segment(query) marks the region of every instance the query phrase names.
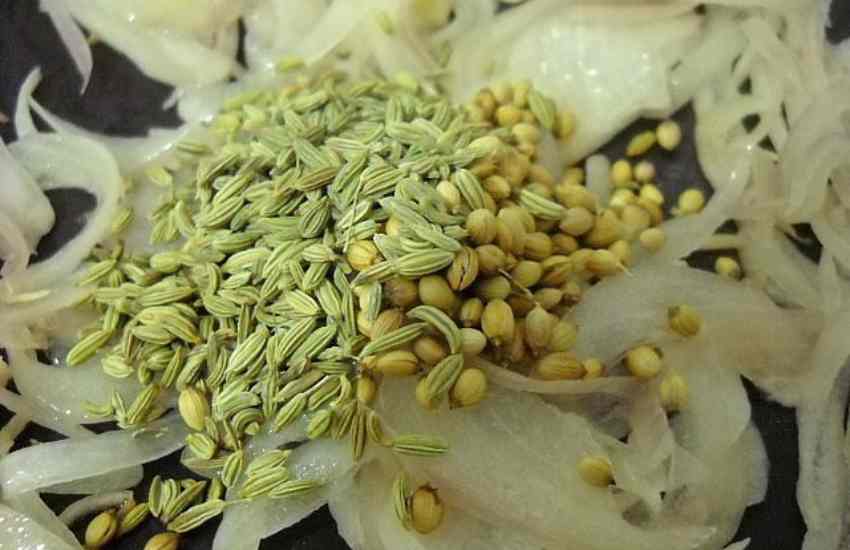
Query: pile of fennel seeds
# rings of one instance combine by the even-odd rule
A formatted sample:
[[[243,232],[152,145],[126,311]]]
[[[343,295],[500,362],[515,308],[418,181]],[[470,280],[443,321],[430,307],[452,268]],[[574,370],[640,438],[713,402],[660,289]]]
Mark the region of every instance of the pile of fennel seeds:
[[[104,372],[115,377],[136,376],[144,389],[128,404],[116,393],[110,403],[89,404],[90,413],[115,420],[122,429],[138,430],[166,412],[169,389],[179,391],[178,408],[189,429],[187,467],[214,473],[210,497],[187,483],[160,479],[148,499],[167,515],[162,523],[203,506],[201,519],[222,510],[221,492],[238,484],[240,498],[285,497],[313,489],[318,484],[289,478],[286,451],[269,451],[248,463],[243,446],[262,430],[279,431],[307,414],[309,437],[350,438],[354,459],[361,457],[369,441],[400,452],[431,456],[448,450],[438,437],[414,434],[388,439],[370,405],[382,384],[397,376],[420,376],[415,399],[425,408],[473,406],[487,396],[487,376],[464,360],[474,355],[546,380],[592,378],[605,375],[600,361],[570,354],[578,328],[562,317],[592,280],[622,272],[630,263],[632,242],[654,251],[663,244],[661,196],[650,181],[611,179],[617,190],[605,206],[584,187],[582,169],[569,169],[560,183],[537,161],[537,149],[546,132],[568,140],[576,123],[571,112],[556,112],[553,102],[523,82],[483,89],[469,105],[460,108],[409,79],[351,82],[333,71],[300,84],[248,93],[228,101],[211,125],[209,143],[181,143],[182,166],[173,170],[157,165],[145,176],[165,190],[165,200],[151,215],[153,245],[177,242],[180,247],[148,256],[117,248],[98,250],[81,284],[97,284],[91,303],[102,315],[67,355],[69,365],[81,364],[100,353]],[[126,227],[132,213],[126,209],[114,225],[117,232]]]

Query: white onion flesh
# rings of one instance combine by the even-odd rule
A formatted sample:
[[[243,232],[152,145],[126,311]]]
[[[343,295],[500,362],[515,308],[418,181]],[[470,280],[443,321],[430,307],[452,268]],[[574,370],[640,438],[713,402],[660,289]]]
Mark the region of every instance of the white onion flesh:
[[[0,459],[0,487],[5,495],[14,495],[42,489],[58,484],[95,476],[158,459],[181,448],[187,432],[182,420],[176,416],[170,416],[151,424],[145,433],[135,435],[128,431],[117,431],[105,433],[83,439],[69,439],[23,448]],[[63,460],[56,460],[56,456],[62,456]]]
[[[170,5],[166,11],[162,2],[86,0],[74,0],[67,3],[74,18],[111,46],[128,56],[143,72],[152,78],[174,85],[195,86],[216,82],[228,76],[235,66],[235,49],[231,40],[216,40],[219,31],[236,32],[236,20],[241,10],[242,2],[215,1],[212,6],[207,2],[181,2],[178,6]]]
[[[599,434],[580,416],[562,413],[533,396],[494,389],[488,399],[474,410],[432,413],[408,407],[411,384],[399,383],[381,387],[379,410],[393,432],[437,433],[449,443],[451,452],[437,459],[406,458],[402,461],[408,469],[420,472],[440,488],[442,498],[451,505],[458,506],[479,517],[527,531],[533,536],[551,543],[577,545],[590,549],[684,547],[696,545],[712,531],[702,527],[679,525],[666,528],[642,529],[628,523],[612,511],[608,493],[598,491],[581,481],[575,468],[563,466],[577,464],[583,455],[600,452]],[[500,453],[492,453],[488,448],[494,440],[500,441]],[[517,498],[524,503],[523,509],[516,509]]]
[[[40,9],[48,14],[61,39],[72,58],[81,76],[82,81],[81,88],[81,94],[86,89],[92,72],[93,64],[92,54],[85,36],[82,31],[75,23],[64,0],[40,0]]]
[[[54,223],[55,217],[54,211],[47,198],[25,166],[21,166],[20,160],[15,157],[0,139],[0,179],[3,183],[2,188],[2,205],[0,211],[4,218],[8,219],[7,225],[11,225],[25,240],[27,247],[26,254],[23,258],[24,263],[28,258],[29,254],[33,252],[40,238],[50,230]],[[12,257],[20,262],[21,259]]]
[[[57,349],[63,360],[62,364],[55,366],[44,365],[29,352],[8,348],[10,366],[17,386],[22,395],[36,407],[49,412],[60,423],[82,424],[102,422],[102,418],[93,416],[85,410],[84,403],[88,401],[95,403],[107,403],[115,390],[126,400],[131,400],[138,392],[140,387],[135,377],[118,379],[107,376],[100,367],[100,361],[96,358],[76,367],[69,367],[64,362],[65,350]],[[50,380],[50,384],[45,384],[44,380]]]
[[[76,537],[73,533],[44,502],[37,492],[32,492],[10,497],[4,499],[4,504],[9,506],[17,512],[29,517],[35,521],[43,528],[54,534],[74,549],[80,549],[82,548]]]
[[[35,519],[18,512],[0,502],[0,550],[73,550],[80,546],[72,546],[38,523]]]
[[[294,479],[312,479],[324,484],[321,488],[303,496],[278,500],[267,498],[258,498],[248,503],[234,505],[227,508],[213,545],[214,550],[247,549],[257,548],[261,539],[267,537],[300,521],[325,504],[329,498],[345,492],[351,484],[354,465],[349,444],[332,440],[319,440],[303,444],[294,451],[287,464]]]
[[[84,138],[67,135],[35,134],[15,143],[9,150],[44,190],[70,187],[83,189],[94,195],[97,205],[82,231],[62,247],[49,261],[36,264],[14,277],[7,277],[4,281],[6,288],[18,293],[45,288],[69,278],[97,243],[103,240],[108,233],[117,211],[123,190],[120,173],[112,155],[100,145]]]

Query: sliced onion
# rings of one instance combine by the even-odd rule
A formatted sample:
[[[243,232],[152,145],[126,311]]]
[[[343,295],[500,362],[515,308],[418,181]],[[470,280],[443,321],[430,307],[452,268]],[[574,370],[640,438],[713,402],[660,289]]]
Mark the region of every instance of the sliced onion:
[[[609,178],[610,168],[610,162],[606,156],[602,155],[593,155],[587,159],[586,163],[587,183],[587,188],[596,195],[601,204],[607,204],[609,199],[611,186]]]
[[[230,32],[237,32],[236,21],[240,10],[228,7],[228,3],[218,2],[213,10],[199,2],[183,2],[166,10],[161,5],[151,4],[150,8],[142,10],[146,3],[113,2],[108,0],[72,1],[68,6],[74,18],[103,40],[127,56],[146,74],[152,78],[177,86],[195,86],[223,80],[235,67],[235,51],[225,51],[211,40],[219,29],[230,28]],[[232,2],[230,6],[239,6],[242,2]]]
[[[32,252],[40,239],[53,226],[55,219],[54,211],[47,198],[34,180],[26,165],[21,166],[21,160],[10,153],[5,144],[0,139],[0,179],[3,183],[0,196],[3,200],[0,210],[15,226],[25,239],[28,247],[28,253]]]
[[[217,532],[213,545],[213,550],[250,549],[258,548],[260,540],[297,523],[325,504],[331,496],[340,494],[350,486],[354,467],[349,444],[333,440],[318,440],[303,444],[294,451],[287,464],[294,479],[312,479],[324,484],[321,488],[303,496],[278,500],[262,497],[247,503],[234,504],[225,510],[222,522]]]
[[[250,67],[255,70],[261,69],[272,70],[280,59],[286,55],[293,55],[299,46],[299,42],[317,25],[323,15],[329,9],[324,3],[310,0],[283,1],[279,0],[264,0],[246,14],[243,20],[245,25],[245,51],[246,59]]]
[[[78,500],[67,506],[59,516],[59,520],[69,526],[73,524],[84,516],[101,512],[111,508],[117,508],[134,497],[132,491],[119,491],[121,492],[104,493],[95,495],[91,495]]]
[[[83,93],[87,87],[92,72],[93,64],[92,54],[85,36],[81,30],[74,21],[68,8],[65,0],[39,0],[40,9],[48,14],[61,39],[71,56],[82,78],[81,93]]]
[[[488,380],[494,384],[510,390],[551,395],[582,395],[598,393],[620,396],[626,396],[639,385],[633,377],[604,377],[599,379],[578,381],[574,380],[548,381],[534,379],[498,366],[480,358],[475,358],[474,365],[487,373]]]
[[[52,410],[48,410],[38,406],[34,406],[22,397],[4,388],[0,388],[0,404],[13,413],[17,414],[21,414],[31,418],[33,422],[50,429],[60,434],[70,437],[87,437],[92,433],[75,423],[58,416]]]
[[[6,213],[0,212],[0,257],[4,262],[0,274],[7,276],[14,275],[22,272],[26,269],[32,250],[26,239],[22,230]]]
[[[9,362],[18,390],[34,407],[44,411],[49,411],[56,422],[63,424],[82,424],[102,422],[102,418],[96,417],[87,412],[84,405],[86,401],[100,404],[109,402],[114,390],[124,398],[131,400],[138,392],[140,386],[135,377],[118,379],[107,376],[100,367],[100,359],[96,358],[76,367],[69,367],[64,364],[63,350],[57,350],[62,356],[63,364],[55,366],[48,366],[39,362],[32,353],[8,347]],[[50,384],[45,384],[44,380],[50,380]]]
[[[14,156],[39,183],[43,189],[74,187],[88,191],[95,196],[98,205],[90,216],[84,229],[47,261],[36,264],[16,276],[5,278],[5,286],[17,292],[24,292],[47,287],[61,281],[67,281],[95,245],[107,236],[117,211],[123,190],[121,177],[114,159],[101,145],[84,138],[67,135],[38,134],[29,136],[13,144],[10,149]]]
[[[16,511],[31,518],[43,528],[49,531],[58,537],[74,549],[82,549],[82,547],[73,533],[56,515],[43,501],[37,492],[31,492],[11,497],[4,498],[4,503]]]
[[[423,474],[440,489],[441,498],[477,516],[506,527],[513,526],[555,546],[573,545],[591,549],[692,547],[710,533],[710,529],[679,525],[666,528],[642,529],[628,523],[610,508],[608,494],[589,486],[580,479],[576,468],[564,465],[575,465],[586,453],[599,453],[598,435],[582,417],[563,413],[533,396],[494,388],[487,400],[473,410],[427,412],[409,406],[415,383],[400,382],[382,387],[378,409],[393,432],[437,434],[449,443],[451,451],[437,459],[404,458],[405,467]],[[500,453],[492,453],[492,443],[499,440]]]
[[[42,78],[40,66],[32,69],[20,86],[17,97],[14,118],[14,123],[16,134],[19,139],[30,134],[38,133],[30,111],[29,101]]]
[[[50,486],[44,491],[56,494],[79,495],[90,495],[103,492],[116,491],[131,489],[141,483],[144,477],[143,467],[139,464],[116,470],[100,475]]]
[[[73,550],[80,547],[71,545],[38,523],[32,518],[16,511],[0,502],[0,537],[6,545],[17,550],[43,550],[47,549],[54,550]]]
[[[750,175],[750,155],[743,154],[732,167],[727,179],[728,183],[719,187],[704,210],[697,214],[679,217],[665,223],[664,230],[668,237],[664,247],[652,257],[652,263],[670,262],[687,256],[701,247],[717,230],[721,225],[734,216],[735,208],[749,181]]]
[[[694,345],[707,341],[722,356],[724,366],[745,370],[748,376],[778,376],[795,377],[805,371],[806,359],[812,348],[813,336],[821,327],[817,315],[779,309],[763,291],[705,272],[685,267],[637,267],[633,273],[605,279],[588,290],[573,312],[573,319],[579,327],[576,353],[581,357],[596,357],[609,364],[633,346],[648,342],[664,346],[676,339],[668,328],[667,309],[676,305],[687,304],[696,309],[703,318],[703,328],[698,336],[687,341],[682,345]]]
[[[84,439],[70,439],[42,444],[21,449],[0,460],[0,487],[5,495],[15,495],[41,489],[62,483],[95,476],[158,459],[182,448],[187,431],[179,416],[172,415],[151,424],[143,433],[137,434],[124,430],[108,432]]]
[[[28,104],[51,128],[60,133],[84,138],[101,144],[113,155],[122,173],[134,174],[146,166],[154,162],[168,163],[177,143],[184,140],[195,140],[206,141],[207,131],[195,124],[188,124],[175,128],[151,128],[146,137],[121,137],[101,135],[84,129],[64,120],[50,112],[31,97],[28,97]]]

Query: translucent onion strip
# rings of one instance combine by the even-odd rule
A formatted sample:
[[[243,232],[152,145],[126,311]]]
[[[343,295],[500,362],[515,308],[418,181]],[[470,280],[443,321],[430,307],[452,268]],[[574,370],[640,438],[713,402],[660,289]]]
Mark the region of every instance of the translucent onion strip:
[[[83,439],[72,439],[46,443],[18,450],[0,460],[0,487],[5,495],[16,495],[66,482],[107,473],[119,469],[152,461],[176,451],[183,446],[187,430],[179,416],[173,415],[153,423],[140,433],[125,431],[114,431]]]
[[[47,13],[71,56],[82,78],[81,93],[86,89],[92,72],[93,62],[91,50],[84,34],[74,21],[64,0],[40,0],[40,9]]]
[[[11,145],[10,151],[44,190],[69,187],[82,189],[94,195],[97,203],[95,210],[91,213],[83,230],[47,261],[36,264],[14,277],[9,277],[4,281],[6,286],[16,292],[24,292],[49,287],[57,283],[66,281],[88,255],[93,247],[107,236],[116,213],[123,190],[123,183],[114,158],[104,147],[88,139],[69,135],[38,134],[29,136]]]
[[[0,503],[0,537],[4,544],[16,550],[73,550],[80,546],[73,546],[67,543],[61,538],[39,524],[32,518],[16,511],[4,504]]]

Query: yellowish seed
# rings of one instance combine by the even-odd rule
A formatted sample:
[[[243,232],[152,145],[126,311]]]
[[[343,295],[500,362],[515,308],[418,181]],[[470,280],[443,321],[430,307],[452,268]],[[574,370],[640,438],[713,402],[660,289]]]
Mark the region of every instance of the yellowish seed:
[[[735,280],[740,279],[742,272],[739,263],[733,258],[725,256],[721,256],[715,262],[715,270],[719,275]]]
[[[446,278],[440,275],[428,275],[420,279],[418,283],[418,291],[420,300],[423,304],[435,307],[445,312],[450,313],[457,307],[458,298],[452,290]]]
[[[510,342],[513,337],[515,326],[515,321],[513,312],[508,304],[503,299],[495,299],[488,302],[483,312],[481,325],[484,333],[493,344],[497,347]]]
[[[151,537],[145,545],[143,550],[178,550],[180,538],[177,533],[169,532],[163,532]]]
[[[521,122],[523,117],[522,116],[522,110],[512,105],[502,105],[496,109],[495,115],[496,123],[502,127],[511,127]]]
[[[468,247],[464,247],[457,252],[452,264],[447,271],[446,278],[451,289],[456,290],[463,290],[472,285],[478,276],[479,272],[479,257],[476,251]]]
[[[394,350],[382,354],[377,357],[373,368],[384,375],[393,376],[407,376],[415,374],[418,369],[418,360],[416,355],[412,352],[404,350]]]
[[[578,462],[578,472],[583,481],[595,487],[605,488],[614,481],[612,464],[605,456],[585,456]]]
[[[394,278],[384,283],[384,292],[389,302],[397,307],[405,309],[419,303],[418,286],[415,282],[405,278]]]
[[[640,188],[639,197],[660,206],[664,204],[665,198],[659,187],[651,183],[646,183]]]
[[[530,165],[529,159],[524,155],[517,153],[507,153],[502,156],[499,171],[512,186],[518,186],[526,179]]]
[[[554,325],[556,324],[556,318],[542,307],[538,305],[527,314],[525,321],[525,336],[529,347],[535,356],[546,350],[549,345],[553,332]]]
[[[543,184],[548,188],[554,187],[556,180],[549,170],[544,166],[540,164],[532,164],[529,169],[529,177],[532,181]]]
[[[444,508],[435,490],[426,486],[416,490],[411,499],[411,507],[412,525],[415,530],[421,534],[427,534],[436,530],[442,522],[444,513]]]
[[[459,312],[458,317],[464,327],[477,327],[480,323],[482,312],[483,314],[484,305],[481,299],[477,298],[469,298],[464,301]]]
[[[364,404],[370,404],[375,398],[377,391],[377,385],[372,378],[366,376],[362,376],[357,379],[356,388],[356,396],[358,401]]]
[[[401,231],[402,223],[400,219],[392,215],[385,223],[385,231],[387,235],[394,236],[399,236]]]
[[[404,323],[405,316],[401,309],[394,308],[384,310],[380,313],[372,324],[371,329],[371,339],[377,339],[401,327]]]
[[[487,244],[491,242],[495,239],[497,230],[496,223],[496,219],[492,212],[486,209],[479,209],[470,213],[466,221],[466,230],[468,231],[470,238],[478,244]]]
[[[497,172],[497,167],[493,160],[488,158],[489,159],[483,159],[476,162],[469,168],[470,172],[480,179],[484,179]]]
[[[648,152],[656,143],[656,136],[655,132],[651,130],[647,130],[632,137],[626,149],[626,155],[630,157],[640,156]]]
[[[632,248],[630,243],[625,240],[618,240],[610,245],[608,249],[617,259],[622,266],[629,266],[632,262]]]
[[[576,186],[583,186],[585,179],[585,172],[583,168],[579,167],[571,167],[566,170],[562,178],[562,184],[567,186],[571,185]]]
[[[84,537],[85,543],[88,548],[97,549],[104,547],[112,541],[116,534],[119,525],[117,517],[114,510],[109,510],[100,513],[91,520],[86,529]]]
[[[359,332],[365,336],[372,338],[372,330],[374,325],[374,321],[369,319],[369,317],[366,311],[361,309],[357,314],[356,319],[356,324]]]
[[[622,238],[623,231],[621,226],[621,222],[615,212],[611,210],[606,210],[597,216],[593,229],[584,237],[586,241],[590,246],[597,247],[605,247]]]
[[[654,164],[646,159],[636,164],[633,171],[634,178],[640,183],[646,184],[654,180],[656,175],[656,170]]]
[[[437,184],[436,189],[449,209],[454,210],[460,207],[462,202],[462,197],[459,190],[454,183],[446,180],[442,180]]]
[[[541,261],[551,256],[553,252],[553,246],[552,239],[545,232],[536,232],[527,234],[524,253],[526,258],[537,261]]]
[[[461,334],[462,350],[465,355],[476,356],[482,353],[486,346],[487,342],[486,336],[479,330],[472,328],[461,328],[460,331]]]
[[[514,236],[509,225],[503,219],[497,219],[497,232],[495,244],[503,251],[507,253],[512,252],[514,245]],[[524,250],[524,240],[525,236],[524,233],[517,238],[522,239],[523,247]]]
[[[657,139],[659,146],[668,151],[673,151],[679,146],[682,140],[682,129],[676,121],[672,120],[666,120],[659,124],[656,130]]]
[[[444,0],[414,0],[412,5],[415,23],[431,30],[435,30],[444,26],[448,23],[452,8],[451,2]]]
[[[548,349],[553,352],[566,352],[573,348],[578,336],[578,328],[573,322],[566,320],[560,320],[553,326],[550,339],[548,343]]]
[[[526,108],[528,105],[528,97],[531,90],[531,84],[527,79],[513,83],[513,105],[519,108]]]
[[[358,240],[351,243],[346,254],[347,259],[352,268],[358,271],[363,271],[382,260],[378,249],[372,241],[366,240]]]
[[[597,196],[588,190],[582,185],[565,184],[563,183],[555,187],[555,197],[562,205],[568,208],[577,207],[582,207],[592,212],[596,212],[598,201]]]
[[[499,247],[492,244],[478,246],[475,251],[478,259],[478,268],[479,272],[485,275],[494,275],[506,266],[506,256],[504,251]]]
[[[609,200],[609,208],[621,214],[625,208],[630,205],[634,205],[637,201],[637,197],[632,190],[623,188],[614,190]]]
[[[493,135],[488,135],[476,139],[471,142],[468,147],[471,149],[483,154],[486,157],[497,153],[504,147],[504,143],[497,137]]]
[[[625,363],[627,368],[633,376],[640,378],[647,379],[654,377],[660,372],[663,366],[663,361],[657,349],[647,345],[642,345],[631,350],[626,354]]]
[[[520,207],[513,207],[512,210],[516,212],[526,232],[527,233],[531,233],[536,231],[536,222],[534,217],[529,211],[524,208]]]
[[[618,257],[610,251],[605,249],[600,249],[593,251],[586,265],[588,270],[592,273],[599,276],[609,276],[621,272],[624,268]]]
[[[574,134],[576,127],[576,118],[573,112],[566,109],[562,109],[556,114],[555,132],[558,138],[562,140],[567,140]]]
[[[543,276],[543,270],[542,265],[538,262],[527,260],[521,260],[511,271],[511,277],[515,284],[523,288],[529,288],[537,284]]]
[[[506,199],[511,196],[512,189],[510,183],[502,176],[497,174],[490,176],[484,180],[483,185],[484,189],[496,200],[501,200]]]
[[[661,383],[660,388],[661,401],[664,408],[669,412],[680,411],[684,409],[687,405],[689,394],[687,383],[682,376],[674,372],[670,372],[664,378]]]
[[[525,293],[515,293],[507,297],[506,301],[514,313],[515,318],[525,317],[537,305],[532,297]]]
[[[635,204],[630,204],[623,209],[620,215],[625,236],[631,239],[650,227],[652,223],[652,219],[650,213],[642,207]]]
[[[571,303],[578,303],[581,299],[584,290],[580,283],[576,281],[569,281],[560,288],[564,293],[564,301]]]
[[[688,305],[682,304],[668,309],[668,321],[671,329],[682,336],[690,337],[698,334],[702,326],[702,318],[695,309]]]
[[[689,215],[701,212],[705,205],[705,196],[701,190],[692,188],[685,191],[679,195],[677,202],[677,206],[674,210],[674,214],[679,215]]]
[[[520,319],[516,321],[514,329],[514,334],[508,348],[508,360],[515,365],[520,365],[527,359],[527,351],[525,339],[524,319]]]
[[[566,255],[571,253],[578,249],[579,245],[575,237],[574,236],[562,233],[558,233],[551,236],[553,247],[553,254],[558,255]]]
[[[543,308],[548,311],[551,310],[561,303],[563,299],[563,291],[558,288],[541,288],[534,292],[533,299]]]
[[[210,415],[210,408],[209,403],[204,393],[195,387],[189,386],[180,392],[178,400],[178,409],[181,416],[188,427],[199,432],[204,429],[206,420]]]
[[[603,364],[599,359],[589,358],[581,362],[586,371],[583,379],[587,380],[599,378],[605,374],[605,368]]]
[[[581,248],[569,256],[574,272],[579,273],[587,269],[587,264],[593,252],[593,249],[587,248]]]
[[[511,292],[511,285],[507,278],[501,276],[498,276],[487,279],[481,280],[474,285],[475,292],[478,297],[486,302],[492,300],[499,299],[503,300],[509,296]]]
[[[415,397],[418,404],[426,410],[433,410],[437,408],[439,404],[439,400],[433,398],[429,399],[429,387],[426,378],[422,378],[417,384],[415,392]]]
[[[566,214],[559,224],[560,230],[569,235],[574,237],[578,237],[587,233],[592,230],[597,219],[590,211],[583,207],[572,207],[567,209]]]
[[[488,381],[485,373],[481,369],[475,368],[467,368],[462,371],[451,391],[450,395],[452,402],[455,406],[464,407],[474,406],[482,401],[486,395],[488,387]]]
[[[516,150],[526,157],[530,161],[535,161],[538,156],[538,151],[536,145],[528,142],[523,142],[516,145]],[[533,117],[526,117],[526,113],[524,113],[523,122],[530,123],[534,123]]]
[[[511,130],[514,136],[518,142],[536,144],[540,142],[542,137],[539,129],[536,125],[522,122],[513,126]]]
[[[448,353],[448,349],[443,342],[432,336],[422,336],[415,340],[412,347],[415,355],[425,364],[430,366],[435,365],[447,357]]]
[[[631,185],[633,181],[633,172],[632,167],[628,160],[620,159],[611,166],[610,173],[610,182],[615,187],[627,187]]]
[[[474,102],[483,112],[488,119],[492,117],[496,107],[496,101],[491,91],[487,90],[483,90],[475,96]]]
[[[501,82],[491,86],[491,92],[498,103],[502,105],[511,103],[513,98],[513,88],[510,82]]]
[[[533,372],[537,377],[546,380],[577,380],[582,378],[585,374],[585,370],[582,364],[570,352],[553,352],[543,357],[535,364]]]
[[[498,214],[498,218],[506,225],[507,231],[510,235],[510,245],[509,249],[501,246],[505,252],[510,252],[517,255],[521,255],[524,251],[526,236],[528,232],[521,213],[523,209],[511,207],[513,208],[502,208]]]
[[[659,228],[649,228],[640,233],[639,240],[640,244],[647,250],[651,252],[656,252],[662,248],[666,241],[666,236],[663,230]]]
[[[639,197],[636,204],[647,211],[650,215],[651,223],[654,226],[661,224],[664,219],[664,214],[660,205],[656,203],[643,198]]]

